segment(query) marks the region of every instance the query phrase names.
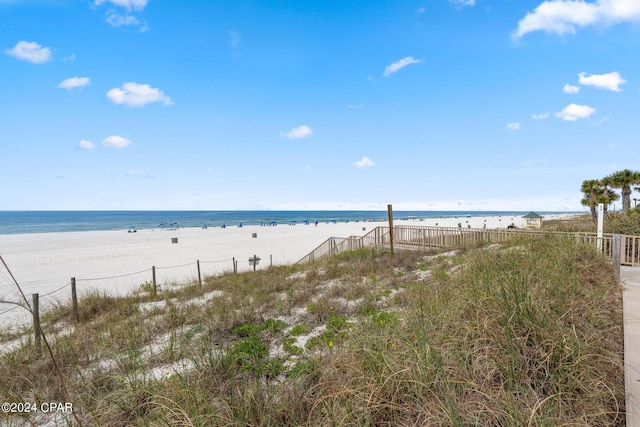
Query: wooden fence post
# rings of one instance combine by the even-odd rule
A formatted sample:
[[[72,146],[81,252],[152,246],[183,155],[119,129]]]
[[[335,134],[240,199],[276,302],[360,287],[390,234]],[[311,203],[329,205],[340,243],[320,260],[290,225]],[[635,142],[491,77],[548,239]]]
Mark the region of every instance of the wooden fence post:
[[[232,256],[233,272],[235,274],[237,274],[237,263],[234,256],[233,258]]]
[[[255,254],[254,253],[253,262],[253,271],[255,272],[256,270],[257,258]]]
[[[388,213],[389,231],[390,249],[390,253],[392,259],[394,255],[393,236],[393,222],[392,205],[388,203]]]
[[[597,212],[597,248],[598,252],[602,253],[603,230],[604,216],[604,204],[599,202]]]
[[[39,294],[35,292],[32,296],[32,310],[33,318],[34,336],[34,340],[37,350],[40,351],[41,349],[41,332],[40,328],[39,305]]]
[[[272,253],[270,256],[270,267],[274,266],[273,265],[273,262]]]
[[[152,266],[152,296],[156,297],[157,293],[156,272],[156,267],[154,266]]]
[[[617,281],[620,282],[621,255],[622,245],[622,240],[620,234],[613,234],[612,241],[612,258],[615,275]]]
[[[202,283],[201,274],[200,263],[198,259],[197,262],[197,268],[198,278],[199,286],[202,287]]]
[[[78,304],[76,288],[76,281],[75,277],[72,277],[71,280],[72,303],[72,309],[75,322],[75,323],[79,323],[79,315]]]

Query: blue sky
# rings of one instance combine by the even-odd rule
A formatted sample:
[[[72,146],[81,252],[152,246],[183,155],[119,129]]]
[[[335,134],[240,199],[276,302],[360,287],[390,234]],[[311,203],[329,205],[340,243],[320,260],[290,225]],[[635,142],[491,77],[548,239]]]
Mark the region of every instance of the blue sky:
[[[579,184],[625,168],[640,169],[637,153],[640,97],[640,0],[559,1],[499,0],[316,1],[192,0],[0,0],[0,191],[1,210],[250,209],[384,209],[389,202],[398,210],[581,210]]]

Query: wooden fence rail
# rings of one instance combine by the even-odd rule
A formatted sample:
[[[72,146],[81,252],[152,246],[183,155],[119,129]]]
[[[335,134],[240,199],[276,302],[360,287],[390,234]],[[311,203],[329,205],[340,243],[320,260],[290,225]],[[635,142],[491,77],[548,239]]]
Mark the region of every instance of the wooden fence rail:
[[[491,229],[418,226],[396,226],[393,228],[394,248],[401,250],[425,250],[431,248],[444,248],[461,247],[483,243],[497,243],[504,242],[518,236],[547,235],[562,235],[572,237],[585,244],[596,247],[600,239],[602,253],[611,260],[614,254],[612,234],[604,234],[601,239],[594,233],[579,232],[575,233],[563,232],[549,232],[530,230]],[[362,237],[352,236],[347,238],[331,237],[296,263],[306,263],[349,250],[354,250],[367,247],[384,249],[390,247],[389,226],[377,226]],[[640,236],[621,235],[621,264],[635,266],[640,265]]]

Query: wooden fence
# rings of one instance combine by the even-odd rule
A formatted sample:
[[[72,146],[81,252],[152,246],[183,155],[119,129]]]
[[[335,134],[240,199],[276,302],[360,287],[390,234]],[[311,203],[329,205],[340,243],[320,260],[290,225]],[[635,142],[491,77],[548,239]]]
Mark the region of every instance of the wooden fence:
[[[507,241],[517,236],[546,235],[563,235],[572,237],[583,243],[600,249],[605,256],[612,260],[613,254],[613,234],[605,234],[599,239],[596,233],[587,233],[581,232],[573,233],[547,232],[531,230],[459,228],[451,227],[410,226],[395,226],[393,230],[393,244],[395,250],[426,250],[432,248],[449,248],[470,246],[482,243],[498,243]],[[346,238],[331,237],[297,262],[306,263],[349,250],[355,250],[365,247],[387,249],[390,245],[389,226],[378,226],[362,237],[353,236]],[[640,236],[633,236],[621,235],[621,264],[635,266],[640,265]]]

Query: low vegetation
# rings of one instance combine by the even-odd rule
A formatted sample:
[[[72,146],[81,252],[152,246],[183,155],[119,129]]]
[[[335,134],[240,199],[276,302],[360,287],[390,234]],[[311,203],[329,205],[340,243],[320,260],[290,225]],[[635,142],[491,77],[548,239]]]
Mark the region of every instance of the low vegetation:
[[[640,235],[640,207],[630,209],[626,212],[617,212],[609,213],[603,223],[603,230],[605,233],[629,235]],[[543,229],[547,231],[578,232],[582,232],[595,233],[597,230],[597,226],[591,219],[589,215],[577,215],[569,217],[555,220],[548,220],[543,223]]]
[[[592,221],[590,216],[585,214],[586,215],[575,215],[553,220],[545,220],[542,227],[544,231],[559,232],[578,232],[595,233],[597,230],[596,224]]]
[[[604,228],[605,232],[629,235],[640,235],[640,207],[630,209],[627,213],[619,212],[609,214]]]
[[[208,278],[204,285],[163,286],[155,298],[143,289],[129,298],[113,298],[96,292],[80,299],[81,323],[74,326],[69,307],[60,303],[43,324],[78,418],[84,425],[289,426],[400,426],[419,425],[470,426],[625,425],[621,286],[614,281],[610,264],[593,250],[565,237],[519,237],[508,243],[440,253],[405,252],[392,257],[369,249],[345,253],[312,264],[270,268],[262,271]],[[0,397],[5,402],[65,402],[51,359],[35,350],[28,333],[16,346],[0,355]],[[73,425],[69,414],[4,414],[2,422],[9,427],[34,424]]]

